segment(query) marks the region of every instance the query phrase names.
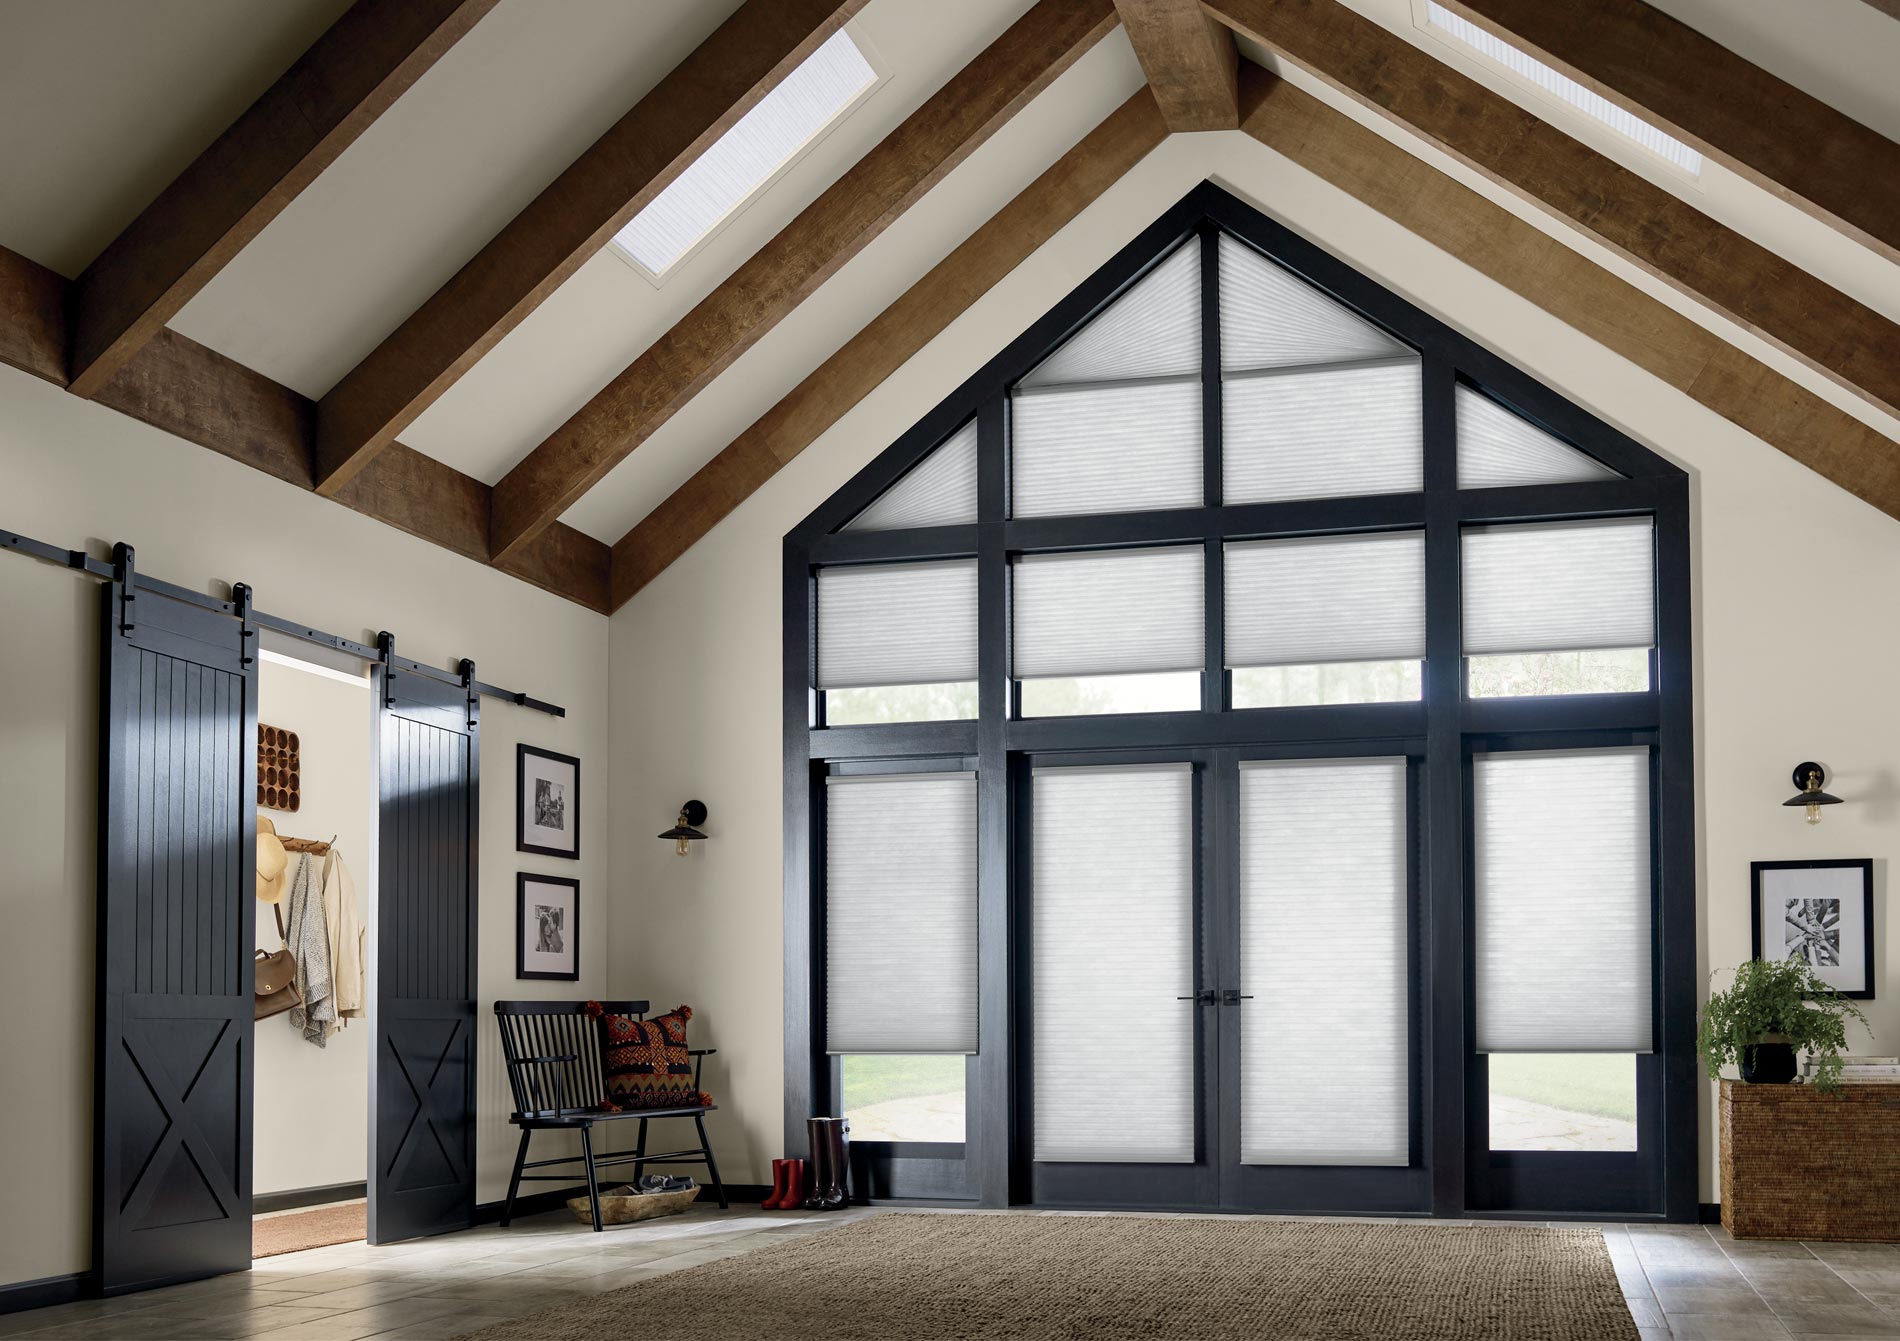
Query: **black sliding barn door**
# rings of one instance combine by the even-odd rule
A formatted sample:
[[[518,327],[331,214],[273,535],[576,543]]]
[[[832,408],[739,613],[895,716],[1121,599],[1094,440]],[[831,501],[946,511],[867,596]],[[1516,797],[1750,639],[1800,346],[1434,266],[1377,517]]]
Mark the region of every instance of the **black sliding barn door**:
[[[94,1260],[101,1290],[109,1294],[249,1268],[251,1261],[252,976],[256,690],[255,639],[240,618],[247,608],[131,579],[130,550],[120,548],[117,579],[104,587],[95,1103]]]
[[[370,1016],[376,1039],[372,1084],[369,1241],[384,1243],[468,1227],[472,1222],[475,1192],[475,936],[479,698],[472,687],[449,685],[403,669],[390,657],[378,671],[382,707],[378,727],[380,770],[378,888],[371,952],[376,993]],[[463,663],[471,686],[472,666]]]

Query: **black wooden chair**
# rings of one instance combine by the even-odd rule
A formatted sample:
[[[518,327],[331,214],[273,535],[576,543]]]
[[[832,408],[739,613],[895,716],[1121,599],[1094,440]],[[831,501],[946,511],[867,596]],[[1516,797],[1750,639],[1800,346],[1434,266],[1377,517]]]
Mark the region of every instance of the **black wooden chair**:
[[[504,1062],[516,1110],[509,1120],[523,1130],[500,1225],[509,1225],[520,1183],[527,1181],[570,1182],[575,1172],[530,1174],[524,1171],[580,1163],[585,1169],[594,1231],[602,1231],[598,1170],[631,1163],[636,1185],[645,1166],[652,1164],[704,1164],[722,1210],[728,1204],[702,1120],[716,1105],[623,1111],[601,1111],[605,1093],[598,1029],[582,1001],[497,1001],[494,1007],[503,1046]],[[647,1153],[648,1121],[675,1117],[692,1117],[699,1137],[698,1149]],[[577,1130],[582,1148],[581,1155],[531,1161],[526,1160],[532,1133],[544,1130]],[[592,1127],[621,1120],[638,1120],[637,1144],[634,1152],[595,1156]],[[607,1012],[644,1018],[650,1004],[645,1001],[601,1002]],[[695,1086],[698,1090],[703,1059],[717,1049],[693,1049]]]

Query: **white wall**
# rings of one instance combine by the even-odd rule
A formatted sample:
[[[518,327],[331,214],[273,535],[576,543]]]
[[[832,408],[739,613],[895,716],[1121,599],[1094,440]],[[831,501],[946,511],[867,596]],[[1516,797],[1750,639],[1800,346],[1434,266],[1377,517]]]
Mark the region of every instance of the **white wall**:
[[[591,612],[9,369],[0,369],[0,526],[104,556],[115,539],[135,544],[141,570],[202,591],[234,579],[253,584],[259,608],[362,640],[389,628],[406,656],[447,668],[460,656],[474,657],[481,678],[566,706],[566,720],[491,701],[484,705],[479,918],[480,1019],[478,1196],[496,1200],[504,1189],[515,1142],[488,1003],[498,996],[583,997],[605,991],[606,757],[593,746],[608,735],[607,621]],[[0,1017],[8,1021],[0,1051],[0,1189],[0,1285],[83,1270],[89,1264],[97,635],[97,583],[52,566],[0,555],[0,919]],[[521,869],[556,871],[582,879],[587,936],[578,984],[514,981],[514,876]],[[518,740],[583,757],[583,851],[579,862],[526,856],[514,852],[513,769]]]
[[[1340,192],[1238,133],[1174,137],[867,398],[612,619],[616,808],[638,819],[612,853],[631,900],[615,925],[611,979],[617,988],[694,1004],[722,1052],[715,1134],[728,1177],[762,1182],[781,1144],[780,575],[782,534],[1177,198],[1208,176],[1512,360],[1691,472],[1694,528],[1700,967],[1730,965],[1749,955],[1748,862],[1779,857],[1873,856],[1883,978],[1895,942],[1884,899],[1889,862],[1900,850],[1900,723],[1890,704],[1900,631],[1884,609],[1884,594],[1900,588],[1900,525]],[[1809,757],[1826,764],[1844,804],[1813,830],[1781,807],[1794,763]],[[644,835],[689,793],[709,804],[711,838],[685,863]],[[742,382],[794,380],[821,355],[787,342],[761,342],[724,375]],[[1886,990],[1868,1009],[1881,1051],[1900,1050],[1900,995]],[[1715,1199],[1714,1132],[1705,1103],[1702,1199]],[[1835,577],[1795,577],[1811,552]],[[854,283],[854,261],[817,296]],[[859,261],[878,263],[876,243]]]
[[[306,1041],[287,1013],[258,1023],[255,1030],[253,1192],[259,1194],[361,1182],[366,1179],[372,1030],[366,1020],[350,1021],[330,1035],[321,1049]],[[347,679],[328,667],[288,664],[267,651],[259,666],[259,722],[299,734],[300,806],[296,812],[264,810],[279,836],[331,841],[354,879],[359,919],[367,916],[371,870],[368,859],[377,791],[371,748],[373,701],[366,673]],[[282,943],[269,905],[258,903],[256,925],[256,948],[274,952]],[[312,889],[320,893],[322,857],[312,856]],[[281,910],[288,926],[289,870]]]

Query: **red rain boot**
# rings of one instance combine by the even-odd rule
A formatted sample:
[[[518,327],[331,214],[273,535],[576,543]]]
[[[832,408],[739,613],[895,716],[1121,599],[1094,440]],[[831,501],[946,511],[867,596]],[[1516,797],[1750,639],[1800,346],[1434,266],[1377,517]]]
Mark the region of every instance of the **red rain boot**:
[[[762,1209],[773,1210],[781,1208],[787,1193],[789,1167],[793,1162],[788,1159],[774,1159],[772,1163],[774,1176],[774,1186],[772,1191],[761,1203]]]
[[[788,1167],[787,1192],[776,1208],[787,1211],[800,1208],[804,1199],[804,1190],[806,1161],[794,1158],[786,1161]]]

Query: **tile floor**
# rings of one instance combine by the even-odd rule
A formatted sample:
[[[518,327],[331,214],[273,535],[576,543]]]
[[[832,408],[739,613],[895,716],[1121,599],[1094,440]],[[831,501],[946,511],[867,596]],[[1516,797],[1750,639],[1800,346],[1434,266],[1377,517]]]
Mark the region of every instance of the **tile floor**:
[[[862,1208],[829,1216],[709,1209],[594,1235],[562,1211],[525,1219],[505,1231],[495,1227],[374,1250],[359,1242],[261,1260],[250,1272],[109,1300],[93,1300],[0,1317],[0,1338],[86,1338],[90,1341],[214,1341],[437,1341],[566,1302],[577,1294],[602,1292],[880,1212]],[[1900,1338],[1900,1246],[1734,1241],[1719,1227],[1606,1225],[1602,1229],[1642,1341],[1750,1341],[1757,1338]]]

